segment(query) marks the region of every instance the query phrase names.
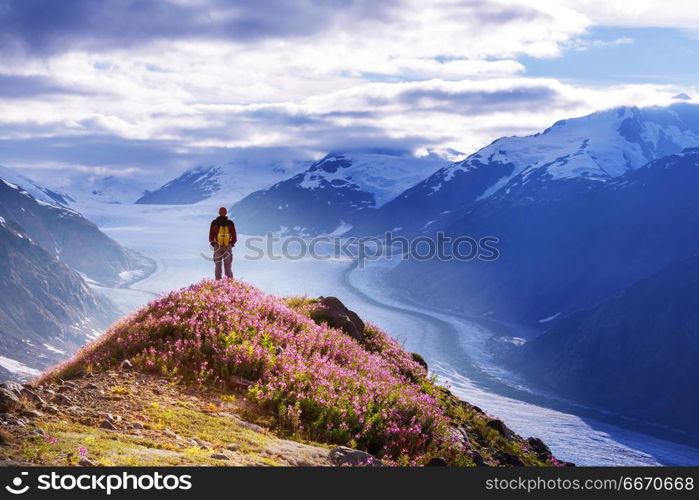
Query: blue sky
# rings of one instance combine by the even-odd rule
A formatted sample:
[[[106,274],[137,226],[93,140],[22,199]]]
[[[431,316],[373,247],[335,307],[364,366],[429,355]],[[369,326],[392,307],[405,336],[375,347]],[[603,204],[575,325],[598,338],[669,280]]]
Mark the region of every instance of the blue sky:
[[[699,61],[699,39],[686,30],[670,28],[594,27],[579,40],[580,46],[564,49],[562,56],[551,58],[522,57],[518,59],[526,68],[525,74],[534,77],[549,77],[581,84],[669,83],[692,88],[699,82],[699,66],[693,62]]]
[[[431,0],[329,0],[245,0],[235,1],[213,0],[0,0],[0,164],[25,170],[36,177],[126,175],[165,180],[190,167],[264,153],[267,147],[299,158],[316,157],[330,150],[373,148],[404,150],[420,155],[456,150],[469,153],[501,136],[538,132],[557,120],[620,105],[666,105],[680,92],[696,97],[699,11],[691,1],[617,0]]]

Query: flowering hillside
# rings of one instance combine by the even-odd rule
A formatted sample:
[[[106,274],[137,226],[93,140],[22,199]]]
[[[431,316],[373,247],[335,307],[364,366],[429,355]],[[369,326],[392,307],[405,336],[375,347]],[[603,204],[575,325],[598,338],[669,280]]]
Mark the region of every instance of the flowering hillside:
[[[359,342],[344,333],[312,319],[317,303],[304,299],[282,300],[239,281],[205,281],[188,288],[173,292],[118,322],[104,335],[84,348],[70,361],[44,376],[39,383],[118,367],[127,358],[138,371],[155,373],[190,385],[232,391],[231,382],[249,381],[245,397],[262,411],[272,416],[284,430],[305,440],[343,445],[365,450],[388,463],[421,464],[438,455],[454,466],[474,464],[470,441],[490,442],[492,446],[503,440],[490,428],[469,440],[466,432],[457,430],[466,415],[444,404],[446,391],[438,387],[428,378],[426,369],[386,334],[371,325],[366,327],[363,341]],[[527,453],[526,445],[508,444],[505,448],[517,454]],[[527,455],[524,462],[537,463]]]

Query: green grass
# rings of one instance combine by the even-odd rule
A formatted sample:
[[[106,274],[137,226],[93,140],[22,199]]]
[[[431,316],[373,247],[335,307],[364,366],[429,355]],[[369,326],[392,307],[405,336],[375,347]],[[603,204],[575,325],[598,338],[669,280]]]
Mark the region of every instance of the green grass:
[[[40,436],[29,437],[22,445],[22,458],[48,465],[73,465],[77,463],[78,447],[87,448],[89,458],[105,465],[181,465],[187,463],[171,446],[151,439],[123,434],[112,433],[78,423],[62,421],[45,423],[41,426],[46,433],[58,441],[54,444],[49,444]],[[67,458],[69,453],[73,454],[72,460]]]
[[[165,406],[153,403],[144,412],[151,420],[150,429],[142,436],[107,431],[77,422],[65,421],[40,423],[42,430],[52,438],[56,438],[56,443],[51,443],[39,435],[33,435],[6,448],[13,459],[45,465],[76,465],[79,457],[78,448],[86,448],[90,459],[106,466],[231,465],[258,464],[275,466],[280,464],[261,453],[274,438],[265,434],[247,428],[235,418],[213,415],[183,405]],[[236,452],[225,451],[233,460],[223,461],[210,458],[216,448],[222,449],[234,443],[240,446]],[[212,449],[206,450],[189,442],[189,438],[197,438],[212,445]],[[175,441],[163,433],[164,428],[168,428],[181,437],[186,441]],[[180,442],[186,446],[176,446]]]

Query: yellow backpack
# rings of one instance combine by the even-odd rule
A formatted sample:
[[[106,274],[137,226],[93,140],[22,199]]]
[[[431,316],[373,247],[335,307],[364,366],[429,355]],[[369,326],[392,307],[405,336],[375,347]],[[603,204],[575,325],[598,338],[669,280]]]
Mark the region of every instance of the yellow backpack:
[[[230,234],[228,224],[224,225],[220,225],[218,231],[217,238],[217,242],[219,246],[229,246],[230,242]]]

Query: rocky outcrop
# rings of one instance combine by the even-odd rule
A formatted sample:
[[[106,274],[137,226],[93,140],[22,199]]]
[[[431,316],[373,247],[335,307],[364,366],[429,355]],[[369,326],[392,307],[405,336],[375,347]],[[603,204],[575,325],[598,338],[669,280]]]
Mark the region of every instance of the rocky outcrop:
[[[495,430],[506,439],[509,441],[515,440],[515,433],[504,424],[501,420],[497,419],[492,419],[487,422],[487,426]]]
[[[0,384],[0,389],[4,389],[13,393],[17,396],[20,396],[25,389],[20,383],[13,381],[6,381]]]
[[[349,309],[336,297],[319,297],[318,301],[321,307],[317,309],[313,312],[313,318],[318,321],[323,322],[334,328],[340,329],[348,335],[358,341],[363,343],[365,325],[359,316],[353,311]]]
[[[342,446],[332,449],[329,455],[330,461],[337,466],[381,466],[382,464],[381,460],[377,459],[370,454],[362,451]]]
[[[423,356],[418,353],[417,353],[411,353],[412,360],[416,362],[422,366],[427,370],[428,370],[428,365]]]
[[[543,461],[550,460],[553,455],[550,449],[541,439],[533,437],[528,437],[527,441],[531,447],[537,454],[538,458]]]
[[[20,406],[19,398],[16,394],[11,391],[4,388],[0,388],[0,412],[8,412],[13,410]]]

